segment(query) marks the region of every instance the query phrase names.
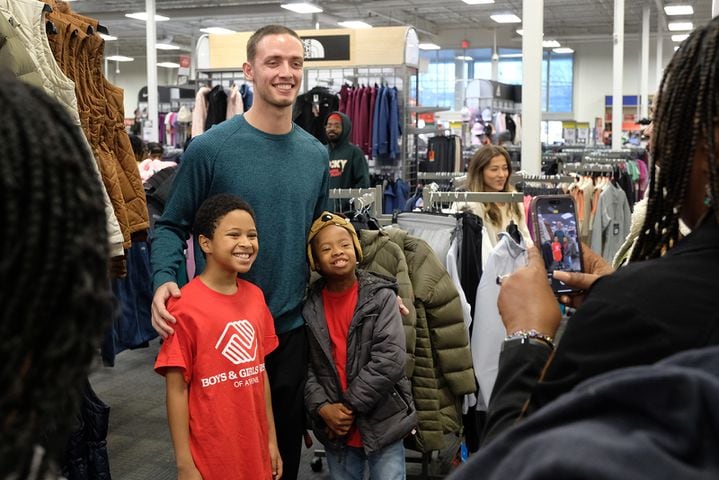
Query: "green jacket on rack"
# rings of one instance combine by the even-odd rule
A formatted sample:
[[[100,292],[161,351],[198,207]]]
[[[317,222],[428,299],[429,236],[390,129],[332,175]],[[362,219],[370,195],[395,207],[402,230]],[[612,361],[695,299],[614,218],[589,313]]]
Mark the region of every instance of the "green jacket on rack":
[[[414,306],[416,310],[416,346],[414,352],[415,363],[411,378],[412,388],[419,419],[418,435],[416,436],[417,450],[427,452],[444,448],[444,434],[461,432],[461,401],[463,396],[476,390],[470,350],[458,293],[445,268],[425,241],[409,235],[404,230],[388,228],[381,234],[368,235],[373,232],[362,232],[362,248],[371,253],[375,243],[384,242],[385,235],[404,252],[414,296]],[[371,255],[377,262],[381,261],[378,253]]]

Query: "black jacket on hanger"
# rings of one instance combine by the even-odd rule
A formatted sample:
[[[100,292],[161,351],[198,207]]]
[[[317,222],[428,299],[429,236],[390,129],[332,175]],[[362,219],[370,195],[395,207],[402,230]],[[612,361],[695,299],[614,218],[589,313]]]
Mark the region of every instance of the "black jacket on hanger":
[[[209,130],[210,126],[223,122],[227,117],[227,94],[222,85],[217,85],[207,94],[208,100],[207,116],[205,122],[205,131]]]
[[[325,87],[315,87],[308,92],[298,96],[293,108],[293,118],[294,122],[323,143],[327,144],[324,128],[326,117],[332,112],[339,109],[339,96]]]

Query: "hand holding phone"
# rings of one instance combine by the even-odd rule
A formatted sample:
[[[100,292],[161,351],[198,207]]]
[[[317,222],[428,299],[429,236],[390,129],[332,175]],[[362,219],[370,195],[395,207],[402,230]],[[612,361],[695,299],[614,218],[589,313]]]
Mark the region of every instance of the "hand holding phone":
[[[574,199],[568,195],[552,195],[548,196],[537,196],[532,200],[531,211],[534,233],[534,241],[543,258],[548,277],[553,291],[558,295],[570,295],[578,293],[580,289],[569,285],[554,277],[553,272],[557,271],[570,272],[584,272],[583,263],[582,247],[579,237],[579,224],[577,220]]]
[[[574,272],[554,271],[554,278],[576,289],[586,292],[594,283],[598,279],[602,276],[611,274],[615,271],[606,261],[603,257],[595,252],[586,245],[582,243],[582,256],[584,273],[578,272]],[[561,303],[574,308],[579,308],[583,302],[584,298],[583,294],[577,295],[561,295],[559,299]]]

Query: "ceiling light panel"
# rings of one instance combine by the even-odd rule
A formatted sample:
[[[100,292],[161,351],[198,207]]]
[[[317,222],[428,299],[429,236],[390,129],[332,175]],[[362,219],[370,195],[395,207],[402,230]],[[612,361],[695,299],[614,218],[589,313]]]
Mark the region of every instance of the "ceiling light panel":
[[[496,14],[490,15],[490,18],[497,23],[503,23],[501,24],[510,23],[521,23],[521,19],[517,15],[510,13],[500,13]]]
[[[465,3],[470,5],[489,4],[494,4],[496,0],[461,0]]]
[[[121,55],[114,55],[106,57],[107,60],[121,62],[130,62],[134,61],[134,58]]]
[[[180,47],[176,45],[165,43],[156,43],[156,49],[161,50],[180,50]]]
[[[296,13],[306,14],[315,13],[322,13],[323,9],[313,4],[302,2],[300,3],[287,3],[281,4],[282,8],[292,11]]]
[[[671,16],[682,15],[692,15],[694,12],[692,5],[668,5],[664,7],[664,9],[666,14]]]
[[[211,34],[221,35],[225,35],[237,33],[236,31],[229,29],[221,27],[207,27],[205,28],[201,28],[200,31],[204,33]]]
[[[159,67],[168,68],[179,68],[180,66],[180,64],[172,62],[159,62],[161,63],[157,63],[158,68]]]
[[[441,46],[438,45],[433,43],[419,43],[418,48],[422,50],[440,50]]]
[[[689,36],[689,34],[676,34],[678,35],[673,35],[671,36],[671,40],[674,42],[682,42],[688,38]]]
[[[542,43],[543,48],[558,48],[561,46],[559,42],[555,40],[544,40]]]
[[[134,19],[138,20],[147,21],[148,16],[146,12],[137,12],[125,14],[125,17]],[[171,18],[161,15],[155,14],[154,18],[156,22],[161,21],[167,21]]]
[[[694,29],[694,27],[692,22],[672,22],[668,24],[668,30],[671,31],[690,31]]]
[[[569,54],[574,52],[575,51],[571,48],[567,47],[557,47],[559,48],[555,48],[552,50],[554,53],[561,54]]]
[[[98,33],[98,34],[103,40],[108,41],[114,41],[118,39],[118,37],[112,35],[108,35],[103,33]]]
[[[352,21],[344,21],[338,22],[338,26],[339,25],[346,28],[360,29],[363,29],[372,28],[372,25],[362,21],[350,20]]]

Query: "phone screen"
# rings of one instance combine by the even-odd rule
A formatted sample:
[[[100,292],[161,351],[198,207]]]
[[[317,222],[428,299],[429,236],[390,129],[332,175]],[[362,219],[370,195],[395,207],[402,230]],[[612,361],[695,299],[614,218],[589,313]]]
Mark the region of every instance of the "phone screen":
[[[558,293],[571,293],[575,290],[552,277],[552,272],[556,270],[582,272],[581,249],[579,237],[579,225],[576,217],[574,200],[569,196],[539,196],[534,199],[534,207],[533,211],[535,232],[534,231],[535,242],[540,249],[553,290]]]

